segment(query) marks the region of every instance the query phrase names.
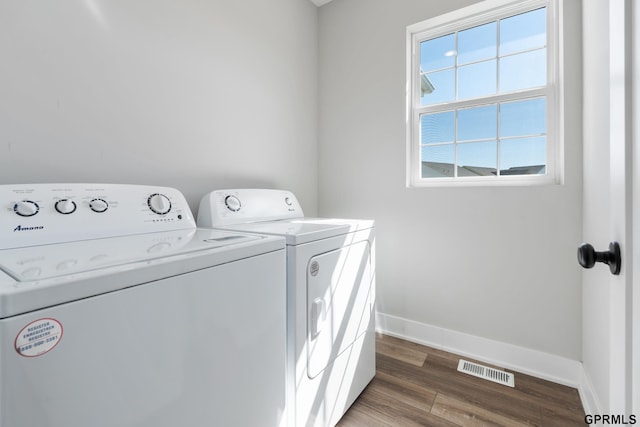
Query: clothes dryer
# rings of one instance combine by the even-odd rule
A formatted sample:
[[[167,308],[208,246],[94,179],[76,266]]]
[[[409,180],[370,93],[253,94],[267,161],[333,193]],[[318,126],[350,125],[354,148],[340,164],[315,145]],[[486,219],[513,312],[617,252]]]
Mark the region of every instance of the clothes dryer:
[[[334,426],[375,375],[375,342],[374,319],[375,289],[375,234],[374,221],[318,218],[306,218],[293,192],[276,190],[239,189],[214,191],[204,196],[200,203],[197,220],[198,226],[285,237],[287,250],[287,361],[288,371],[287,406],[292,426]]]
[[[94,184],[0,185],[0,427],[34,426],[65,427],[285,426],[285,239],[198,228],[183,196],[178,190],[164,187]]]

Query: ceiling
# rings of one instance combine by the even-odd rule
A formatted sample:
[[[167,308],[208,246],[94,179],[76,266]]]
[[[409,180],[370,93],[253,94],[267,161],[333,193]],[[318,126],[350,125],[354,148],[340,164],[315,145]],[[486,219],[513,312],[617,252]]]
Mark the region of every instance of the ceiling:
[[[312,3],[319,7],[327,3],[328,3],[333,0],[311,0]]]

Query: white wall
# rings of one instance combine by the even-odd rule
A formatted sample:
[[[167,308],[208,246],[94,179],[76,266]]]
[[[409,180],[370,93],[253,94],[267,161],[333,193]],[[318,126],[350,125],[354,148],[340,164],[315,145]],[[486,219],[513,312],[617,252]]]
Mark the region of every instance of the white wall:
[[[385,314],[577,360],[581,360],[581,272],[576,260],[576,247],[580,243],[582,230],[581,69],[581,22],[580,1],[564,0],[566,33],[565,66],[565,185],[532,187],[406,189],[405,183],[405,33],[407,25],[471,4],[473,0],[456,0],[438,2],[417,0],[335,0],[319,10],[320,71],[319,76],[319,207],[322,216],[369,217],[377,221],[377,260],[378,310]]]
[[[240,2],[217,0],[152,0],[118,1],[99,0],[40,2],[16,0],[0,1],[0,183],[83,181],[164,185],[181,188],[195,210],[202,194],[216,188],[254,186],[292,189],[299,197],[306,212],[315,213],[317,200],[317,9],[311,2],[298,0],[247,0]]]

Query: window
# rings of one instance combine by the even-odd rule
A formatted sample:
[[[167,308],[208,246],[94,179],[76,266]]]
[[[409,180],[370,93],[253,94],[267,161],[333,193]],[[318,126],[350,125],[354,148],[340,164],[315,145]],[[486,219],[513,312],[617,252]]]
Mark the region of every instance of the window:
[[[559,179],[558,163],[560,143],[556,134],[562,114],[557,104],[558,76],[554,0],[490,0],[411,26],[407,30],[409,84],[407,132],[407,182],[409,186],[452,185],[531,184],[556,183]]]

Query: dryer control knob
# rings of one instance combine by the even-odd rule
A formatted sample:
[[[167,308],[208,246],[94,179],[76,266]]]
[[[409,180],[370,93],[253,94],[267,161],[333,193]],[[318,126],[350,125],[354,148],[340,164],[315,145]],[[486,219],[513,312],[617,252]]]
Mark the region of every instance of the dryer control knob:
[[[94,199],[89,202],[89,204],[90,208],[95,212],[101,213],[105,212],[108,208],[108,202],[103,199]]]
[[[241,207],[241,203],[238,197],[231,195],[230,195],[225,198],[225,204],[228,209],[234,212],[240,211]]]
[[[28,217],[36,215],[39,211],[39,207],[37,203],[33,201],[27,200],[23,200],[15,203],[13,209],[16,214],[24,217]]]
[[[56,211],[62,214],[69,214],[74,213],[77,207],[74,201],[73,201],[69,199],[61,199],[55,203],[55,207]]]
[[[150,210],[157,214],[162,215],[167,214],[171,209],[171,203],[167,196],[159,193],[155,193],[148,197],[147,202],[148,206]]]

